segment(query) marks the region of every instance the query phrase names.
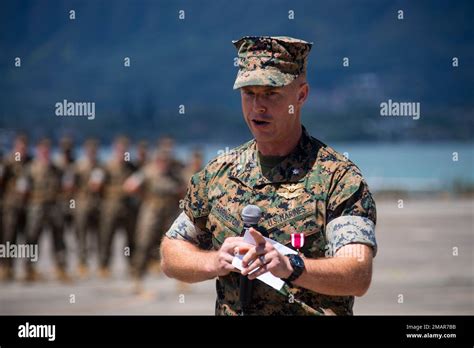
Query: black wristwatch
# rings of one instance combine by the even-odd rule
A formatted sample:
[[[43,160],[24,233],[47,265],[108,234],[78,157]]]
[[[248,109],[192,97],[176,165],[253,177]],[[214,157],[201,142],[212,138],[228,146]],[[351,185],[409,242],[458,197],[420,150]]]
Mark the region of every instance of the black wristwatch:
[[[303,259],[298,255],[292,254],[288,255],[287,255],[289,259],[291,265],[293,269],[293,273],[287,278],[282,280],[287,282],[291,282],[294,281],[301,276],[305,267]]]

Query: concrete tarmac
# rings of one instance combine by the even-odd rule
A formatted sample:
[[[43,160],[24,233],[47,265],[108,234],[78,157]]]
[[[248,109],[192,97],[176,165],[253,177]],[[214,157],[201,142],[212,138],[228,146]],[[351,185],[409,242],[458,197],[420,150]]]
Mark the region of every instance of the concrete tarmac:
[[[474,314],[474,199],[459,200],[431,198],[427,199],[404,199],[403,208],[399,208],[397,199],[377,200],[378,218],[377,229],[378,253],[374,261],[374,270],[372,284],[366,295],[357,299],[353,310],[356,315],[380,314],[384,315],[397,314],[417,315],[438,314],[447,315]],[[91,259],[92,268],[90,277],[84,280],[75,279],[71,284],[64,284],[54,280],[54,266],[50,252],[50,234],[46,233],[42,236],[38,269],[46,279],[33,284],[20,281],[0,283],[0,314],[42,314],[75,315],[80,314],[145,315],[213,315],[215,302],[215,280],[189,285],[187,289],[182,289],[176,281],[168,278],[164,275],[150,274],[145,279],[143,292],[137,295],[127,271],[127,260],[123,253],[125,238],[121,233],[115,242],[112,275],[110,279],[104,280],[95,275],[96,256]],[[69,232],[67,241],[70,252],[69,268],[73,273],[77,264],[77,253],[73,236]],[[22,265],[17,264],[17,275],[23,277]]]

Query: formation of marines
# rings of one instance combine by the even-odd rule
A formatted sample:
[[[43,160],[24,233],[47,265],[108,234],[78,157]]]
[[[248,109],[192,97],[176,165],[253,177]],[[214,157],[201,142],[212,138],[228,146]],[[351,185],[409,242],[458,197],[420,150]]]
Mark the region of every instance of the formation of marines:
[[[162,137],[152,149],[146,141],[139,141],[132,153],[129,138],[121,135],[113,140],[110,157],[103,161],[99,159],[99,142],[95,139],[87,139],[82,145],[82,156],[75,158],[75,144],[70,137],[61,138],[58,145],[59,152],[56,158],[52,156],[52,142],[45,137],[34,144],[34,156],[30,155],[27,135],[19,134],[14,138],[11,150],[0,153],[0,243],[12,245],[16,244],[37,245],[42,248],[41,244],[52,240],[52,248],[55,264],[55,277],[61,281],[68,282],[75,278],[85,278],[90,276],[92,252],[96,253],[98,277],[107,278],[111,276],[111,262],[114,239],[121,231],[125,232],[126,240],[122,255],[127,259],[130,274],[139,285],[149,268],[159,264],[159,248],[162,237],[178,214],[180,201],[185,195],[187,184],[193,174],[202,168],[202,155],[198,149],[193,152],[188,163],[184,164],[175,157],[173,138]],[[11,281],[16,278],[15,258],[0,258],[0,280]],[[36,268],[36,262],[25,260],[25,281],[35,281],[43,278]],[[73,271],[67,261],[75,249],[78,258],[77,268]],[[65,241],[67,233],[74,233],[75,248],[71,248]],[[50,231],[52,238],[41,238],[46,231]]]

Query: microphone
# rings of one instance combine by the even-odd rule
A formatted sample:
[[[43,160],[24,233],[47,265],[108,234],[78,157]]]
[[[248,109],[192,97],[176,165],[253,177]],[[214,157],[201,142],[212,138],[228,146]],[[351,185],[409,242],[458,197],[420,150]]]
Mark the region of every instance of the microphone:
[[[248,205],[243,208],[241,216],[244,224],[242,235],[243,236],[251,227],[256,228],[261,217],[262,213],[261,209],[257,206],[253,205]],[[240,300],[242,308],[242,315],[246,311],[251,301],[253,285],[253,281],[249,280],[247,276],[240,275]]]

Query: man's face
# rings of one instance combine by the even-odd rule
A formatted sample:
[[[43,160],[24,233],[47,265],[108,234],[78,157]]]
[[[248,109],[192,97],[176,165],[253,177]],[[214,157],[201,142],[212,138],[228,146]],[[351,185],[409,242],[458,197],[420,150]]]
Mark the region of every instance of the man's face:
[[[21,140],[16,140],[14,144],[14,150],[15,154],[17,152],[22,156],[26,154],[27,148],[27,144],[25,141]]]
[[[195,156],[192,158],[191,167],[192,167],[194,171],[199,171],[202,167],[202,163],[203,161],[201,156]]]
[[[85,151],[86,155],[89,160],[95,160],[97,155],[97,149],[95,147],[89,146],[85,148]]]
[[[284,141],[292,132],[299,131],[300,125],[300,109],[306,99],[308,92],[308,84],[301,79],[297,79],[290,84],[283,87],[251,86],[241,87],[241,93],[242,109],[245,120],[257,142],[264,143],[272,143]]]
[[[41,144],[37,146],[37,155],[39,159],[40,160],[44,162],[49,162],[50,158],[50,148],[49,146],[44,144]]]
[[[115,155],[117,159],[120,159],[124,157],[125,152],[127,152],[127,145],[122,142],[116,142],[114,145]]]
[[[145,161],[147,156],[147,149],[145,148],[139,147],[137,151],[137,157],[139,161]]]

